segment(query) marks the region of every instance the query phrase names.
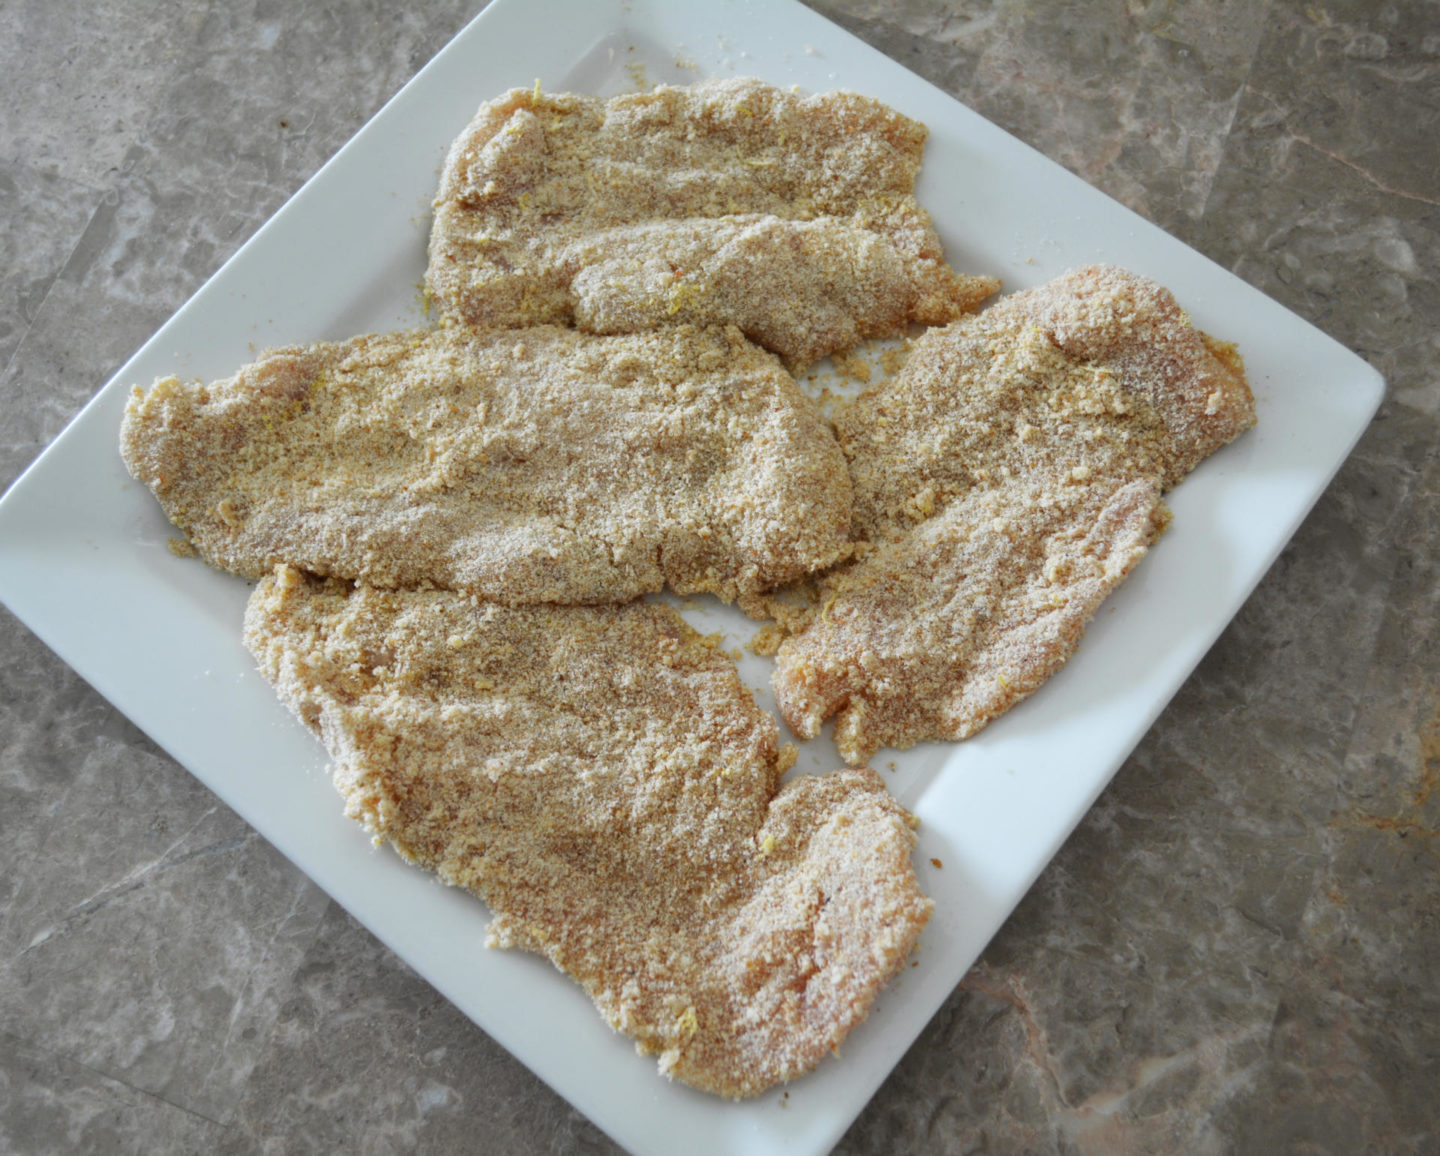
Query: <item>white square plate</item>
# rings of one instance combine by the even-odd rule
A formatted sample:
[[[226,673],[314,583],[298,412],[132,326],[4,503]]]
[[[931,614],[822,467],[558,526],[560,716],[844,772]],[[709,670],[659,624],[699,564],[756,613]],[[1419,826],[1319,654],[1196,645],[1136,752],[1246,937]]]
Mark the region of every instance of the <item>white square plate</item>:
[[[0,502],[0,598],[98,689],[466,1013],[618,1141],[637,1152],[728,1153],[821,1153],[833,1145],[964,973],[1269,566],[1363,431],[1384,390],[1378,374],[1331,339],[915,76],[796,3],[677,5],[661,0],[498,0],[431,62],[132,358]],[[248,585],[167,551],[171,530],[150,494],[126,476],[116,445],[127,389],[165,375],[225,377],[262,347],[424,324],[417,292],[425,264],[429,205],[446,148],[482,101],[514,85],[606,94],[652,83],[739,73],[816,92],[842,86],[874,96],[931,126],[920,191],[956,268],[1002,275],[1008,289],[1026,288],[1093,260],[1121,264],[1169,285],[1202,328],[1240,344],[1259,400],[1260,426],[1205,464],[1173,493],[1174,528],[1097,618],[1075,660],[1040,693],[969,742],[879,755],[894,793],[922,819],[918,871],[937,908],[917,958],[835,1060],[782,1092],[734,1105],[667,1083],[599,1018],[579,989],[535,956],[483,950],[485,912],[476,902],[379,850],[342,813],[319,745],[272,696],[238,639]],[[750,623],[718,605],[686,612],[701,628],[748,638]],[[801,770],[840,765],[828,736],[804,749]],[[769,663],[747,656],[741,670],[767,708]]]

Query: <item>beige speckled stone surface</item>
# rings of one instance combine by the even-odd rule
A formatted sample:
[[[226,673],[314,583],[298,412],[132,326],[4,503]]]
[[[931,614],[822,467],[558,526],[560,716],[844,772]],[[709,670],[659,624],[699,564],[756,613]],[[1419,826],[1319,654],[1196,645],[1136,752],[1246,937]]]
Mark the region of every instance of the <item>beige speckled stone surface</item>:
[[[818,0],[814,7],[1330,332],[1387,375],[1389,396],[1356,452],[1254,596],[840,1145],[840,1152],[1437,1152],[1440,1143],[1440,521],[1440,7],[1429,1],[1097,0],[1080,18],[1061,0]],[[0,1151],[363,1151],[612,1152],[613,1145],[446,1003],[9,617],[0,611]],[[473,0],[395,7],[384,3],[16,0],[0,6],[0,486],[7,485],[134,349],[475,11]]]

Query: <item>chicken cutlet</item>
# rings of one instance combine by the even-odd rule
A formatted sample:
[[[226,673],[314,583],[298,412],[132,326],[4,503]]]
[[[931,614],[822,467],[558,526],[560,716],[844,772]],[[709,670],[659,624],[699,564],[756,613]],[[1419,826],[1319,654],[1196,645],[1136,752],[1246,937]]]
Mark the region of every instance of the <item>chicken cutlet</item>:
[[[1253,400],[1236,351],[1193,328],[1168,291],[1144,278],[1110,267],[1090,267],[998,302],[988,311],[919,337],[902,372],[840,411],[833,422],[855,482],[856,561],[821,582],[822,613],[811,613],[778,650],[774,685],[782,715],[799,736],[811,737],[832,713],[846,761],[863,761],[882,745],[907,747],[924,738],[964,739],[1032,691],[1068,659],[1100,601],[1125,577],[1169,519],[1159,494],[1255,421]]]
[[[907,533],[886,539],[861,561],[825,581],[823,609],[798,634],[780,644],[773,682],[782,715],[798,736],[813,737],[827,718],[836,716],[835,743],[846,762],[863,763],[882,745],[903,749],[924,738],[965,739],[1043,684],[1069,658],[1103,599],[1122,582],[1169,522],[1156,479],[1144,478],[1117,485],[1114,481],[1053,491],[1016,485],[973,490]]]
[[[942,324],[973,308],[999,287],[994,278],[958,275],[949,268],[930,220],[913,195],[927,129],[872,99],[846,93],[800,96],[747,77],[610,98],[515,89],[484,105],[450,150],[435,206],[426,288],[445,314],[471,325],[573,324],[597,334],[634,332],[676,322],[731,323],[797,367],[870,337],[899,334],[911,323]]]
[[[730,661],[664,605],[506,608],[448,591],[389,591],[314,578],[282,566],[255,589],[246,612],[245,641],[286,704],[324,739],[347,813],[406,858],[480,897],[492,909],[491,944],[539,952],[582,985],[610,1024],[658,1059],[664,1074],[723,1097],[749,1096],[809,1071],[867,1015],[881,989],[905,962],[930,914],[912,867],[913,822],[869,769],[803,777],[780,787],[784,764],[774,720],[757,708]]]
[[[833,423],[854,480],[855,536],[872,542],[906,530],[972,488],[1042,479],[1076,485],[1088,477],[1156,475],[1168,490],[1205,458],[1255,423],[1254,403],[1235,349],[1195,329],[1166,288],[1114,266],[1094,266],[1069,273],[1036,289],[1003,297],[984,313],[917,338],[901,372],[838,411]]]
[[[552,327],[474,335],[446,330],[370,336],[271,352],[227,380],[206,384],[164,379],[131,397],[122,428],[122,454],[131,473],[154,491],[168,515],[210,564],[255,579],[280,563],[389,588],[433,584],[512,604],[618,602],[667,586],[678,592],[712,592],[724,599],[786,583],[842,557],[848,550],[850,491],[843,458],[823,418],[773,356],[746,341],[737,329],[683,327],[623,337],[598,337]]]

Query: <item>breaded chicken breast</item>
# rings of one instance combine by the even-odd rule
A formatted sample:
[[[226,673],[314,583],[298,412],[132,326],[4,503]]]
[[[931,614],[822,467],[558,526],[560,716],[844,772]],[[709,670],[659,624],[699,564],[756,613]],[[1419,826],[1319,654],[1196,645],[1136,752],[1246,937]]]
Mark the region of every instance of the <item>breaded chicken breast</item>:
[[[883,745],[903,749],[925,738],[965,739],[1037,689],[1070,658],[1101,601],[1125,579],[1169,521],[1155,478],[1143,478],[1119,485],[1113,480],[1051,491],[1015,485],[973,490],[906,533],[884,539],[861,561],[825,580],[823,607],[797,635],[780,644],[773,683],[781,713],[798,736],[813,737],[828,717],[836,716],[836,744],[846,762],[862,763]]]
[[[481,897],[493,912],[492,943],[539,952],[582,985],[610,1024],[658,1059],[663,1073],[728,1098],[749,1095],[809,1071],[865,1017],[882,987],[906,960],[932,909],[913,876],[913,824],[872,771],[841,771],[779,785],[784,765],[773,720],[757,708],[731,663],[664,605],[504,608],[445,591],[386,591],[311,578],[283,566],[258,586],[246,612],[245,641],[282,698],[325,741],[348,813],[410,860]]]
[[[1255,421],[1253,400],[1236,352],[1193,328],[1168,291],[1124,270],[1092,266],[917,339],[903,371],[838,413],[834,424],[855,482],[856,560],[822,582],[822,610],[779,646],[773,682],[782,714],[798,735],[809,738],[834,713],[843,757],[863,762],[882,744],[905,748],[924,738],[964,739],[1036,688],[1068,659],[1100,601],[1125,577],[1169,519],[1159,494]]]
[[[678,322],[731,323],[793,365],[808,363],[867,337],[902,333],[909,322],[944,324],[997,290],[994,278],[956,275],[946,264],[930,219],[912,196],[927,130],[875,100],[842,92],[805,97],[748,78],[734,78],[610,98],[513,90],[484,105],[450,150],[436,202],[426,287],[444,313],[471,325],[573,324],[595,333],[626,333]]]
[[[611,339],[542,327],[477,335],[446,330],[371,336],[275,351],[223,381],[205,384],[166,379],[133,395],[122,426],[121,449],[129,471],[153,490],[170,517],[211,564],[254,579],[281,563],[386,587],[433,584],[512,604],[616,602],[661,589],[712,592],[725,599],[788,582],[837,560],[847,552],[851,494],[844,462],[826,423],[773,356],[747,342],[737,330],[682,327]]]

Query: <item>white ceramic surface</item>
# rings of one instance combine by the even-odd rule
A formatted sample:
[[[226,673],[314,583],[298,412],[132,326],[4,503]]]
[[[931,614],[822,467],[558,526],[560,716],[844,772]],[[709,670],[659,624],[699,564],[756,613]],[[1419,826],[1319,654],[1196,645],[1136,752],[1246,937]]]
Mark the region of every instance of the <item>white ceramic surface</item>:
[[[1378,374],[1322,333],[820,17],[791,2],[674,4],[662,0],[499,0],[449,45],[209,281],[126,365],[0,502],[0,599],[95,686],[465,1012],[626,1147],[640,1153],[820,1153],[832,1146],[958,981],[1278,554],[1366,425],[1383,391]],[[168,552],[171,530],[151,496],[123,471],[116,436],[128,388],[170,374],[223,377],[265,346],[424,324],[417,291],[424,267],[429,204],[445,149],[482,100],[515,85],[604,93],[736,73],[815,91],[842,86],[876,96],[932,128],[920,190],[956,268],[999,274],[1015,290],[1094,260],[1122,264],[1168,284],[1201,327],[1240,344],[1258,397],[1260,427],[1206,463],[1171,495],[1175,526],[1096,619],[1076,659],[1040,693],[968,743],[878,755],[894,793],[922,819],[917,866],[937,909],[916,959],[836,1059],[787,1090],[731,1105],[668,1083],[600,1020],[578,989],[536,957],[484,950],[484,908],[377,849],[340,811],[320,746],[273,698],[238,639],[248,585]],[[688,618],[743,641],[754,627],[726,607],[687,603]],[[828,735],[804,746],[798,773],[840,765]],[[746,655],[741,671],[769,708],[768,662]]]

